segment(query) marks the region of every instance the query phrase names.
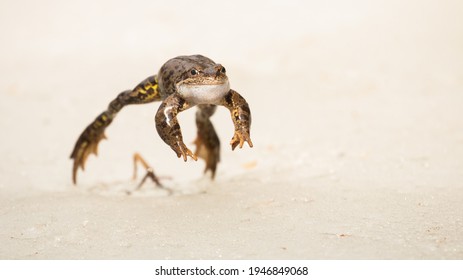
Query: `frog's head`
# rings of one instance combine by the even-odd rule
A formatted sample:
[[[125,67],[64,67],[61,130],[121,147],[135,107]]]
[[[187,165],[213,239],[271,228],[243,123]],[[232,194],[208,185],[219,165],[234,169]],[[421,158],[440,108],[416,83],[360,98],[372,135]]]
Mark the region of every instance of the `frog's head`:
[[[229,80],[226,74],[226,69],[220,64],[213,63],[215,62],[202,56],[193,56],[194,59],[183,64],[184,68],[183,74],[176,84],[176,92],[192,104],[219,104],[221,100],[230,90]]]

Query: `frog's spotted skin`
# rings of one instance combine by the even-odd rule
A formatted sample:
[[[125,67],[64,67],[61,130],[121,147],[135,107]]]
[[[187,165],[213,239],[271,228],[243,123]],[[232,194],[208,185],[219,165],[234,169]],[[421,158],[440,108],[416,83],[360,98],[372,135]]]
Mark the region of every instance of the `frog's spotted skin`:
[[[230,110],[235,129],[234,135],[230,143],[233,150],[239,145],[240,149],[246,141],[249,146],[253,146],[250,136],[251,114],[246,100],[235,91],[230,88],[228,78],[224,67],[201,55],[193,55],[191,56],[180,56],[169,60],[162,66],[157,75],[151,76],[144,80],[132,90],[122,91],[109,105],[106,111],[100,114],[82,133],[76,143],[70,158],[74,160],[73,171],[73,182],[76,183],[78,167],[84,168],[86,160],[91,153],[97,154],[97,147],[100,140],[106,138],[104,132],[119,111],[126,105],[151,103],[158,100],[162,102],[155,116],[156,129],[161,138],[174,150],[178,157],[182,157],[186,162],[188,155],[195,160],[199,157],[206,161],[205,173],[209,169],[214,178],[217,165],[220,159],[220,141],[210,120],[216,109],[217,105],[224,106]],[[198,109],[196,114],[197,136],[195,141],[196,149],[195,153],[191,152],[184,144],[180,126],[177,119],[177,114],[196,105]]]

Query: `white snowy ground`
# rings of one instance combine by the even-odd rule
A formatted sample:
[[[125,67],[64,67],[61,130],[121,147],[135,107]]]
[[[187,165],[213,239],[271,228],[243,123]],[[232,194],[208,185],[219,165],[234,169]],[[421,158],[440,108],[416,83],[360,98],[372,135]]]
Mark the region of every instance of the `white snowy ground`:
[[[220,2],[133,1],[124,5],[111,1],[0,1],[0,132],[0,259],[418,259],[463,259],[463,5],[461,1],[290,1],[252,3],[245,1]],[[221,107],[213,119],[222,142],[222,160],[214,183],[202,176],[203,162],[183,162],[164,144],[155,131],[153,119],[158,103],[124,108],[107,132],[108,140],[101,143],[99,156],[89,158],[86,172],[80,172],[78,187],[71,184],[71,162],[68,157],[79,134],[120,91],[131,88],[144,78],[155,73],[166,60],[177,55],[201,53],[225,65],[233,88],[247,98],[253,113],[252,137],[255,147],[232,152],[228,144],[234,130],[227,111]],[[131,181],[132,154],[137,151],[144,155],[160,175],[174,177],[164,183],[175,190],[173,196],[148,184],[139,192],[127,195],[137,184]],[[195,134],[193,108],[180,116],[184,137],[191,148]]]

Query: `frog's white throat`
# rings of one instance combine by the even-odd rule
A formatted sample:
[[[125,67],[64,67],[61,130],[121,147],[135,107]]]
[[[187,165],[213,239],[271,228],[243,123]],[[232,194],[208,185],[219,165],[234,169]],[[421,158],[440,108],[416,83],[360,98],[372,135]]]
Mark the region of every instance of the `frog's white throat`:
[[[228,81],[224,82],[226,83],[216,85],[212,84],[206,85],[195,85],[181,84],[177,86],[177,92],[188,102],[193,105],[204,104],[213,104],[218,105],[222,99],[230,90],[230,86]]]

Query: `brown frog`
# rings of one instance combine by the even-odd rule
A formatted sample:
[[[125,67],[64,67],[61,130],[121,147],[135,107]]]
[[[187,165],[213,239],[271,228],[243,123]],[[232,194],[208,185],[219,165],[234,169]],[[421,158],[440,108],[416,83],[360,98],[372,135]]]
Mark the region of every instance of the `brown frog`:
[[[82,133],[78,139],[70,157],[74,160],[72,176],[73,183],[76,184],[78,167],[84,170],[85,162],[91,153],[97,154],[97,148],[99,141],[106,138],[104,132],[121,109],[126,105],[150,103],[161,100],[161,104],[155,116],[156,130],[163,141],[170,146],[175,153],[186,161],[188,156],[195,160],[199,157],[205,160],[206,164],[204,172],[211,171],[211,178],[215,176],[217,165],[220,160],[220,141],[210,120],[218,105],[226,107],[230,110],[235,129],[233,138],[230,143],[233,151],[238,145],[241,149],[246,141],[250,147],[254,147],[250,138],[251,113],[248,104],[245,99],[230,87],[225,68],[208,58],[201,55],[194,55],[190,56],[180,56],[170,59],[162,66],[157,75],[150,76],[137,85],[134,89],[121,92],[109,105],[106,111],[100,114]],[[183,141],[181,129],[177,119],[177,114],[196,105],[198,109],[196,113],[197,137],[195,141],[196,149],[194,153],[187,148]],[[140,185],[148,178],[153,179],[157,184],[161,185],[153,170],[140,155],[134,154],[135,163],[140,161],[148,171]]]

